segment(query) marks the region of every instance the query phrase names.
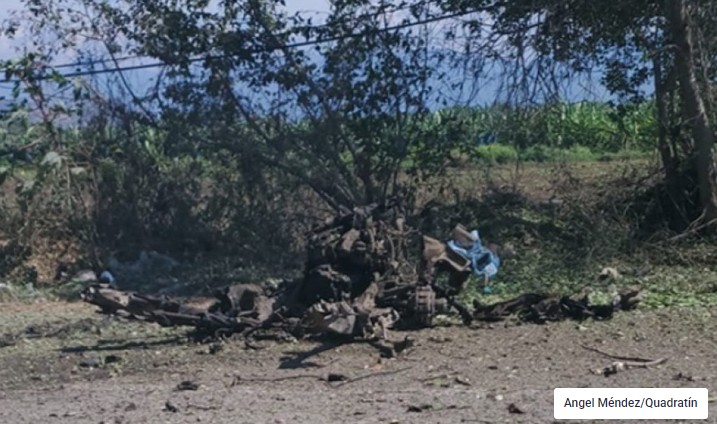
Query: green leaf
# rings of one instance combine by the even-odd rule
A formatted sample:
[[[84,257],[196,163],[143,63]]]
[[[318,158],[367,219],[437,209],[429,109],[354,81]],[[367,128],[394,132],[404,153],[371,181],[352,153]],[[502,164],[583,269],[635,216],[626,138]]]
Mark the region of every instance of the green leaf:
[[[68,84],[68,80],[58,71],[53,69],[50,74],[50,79],[55,82],[61,87],[63,87],[67,85]]]

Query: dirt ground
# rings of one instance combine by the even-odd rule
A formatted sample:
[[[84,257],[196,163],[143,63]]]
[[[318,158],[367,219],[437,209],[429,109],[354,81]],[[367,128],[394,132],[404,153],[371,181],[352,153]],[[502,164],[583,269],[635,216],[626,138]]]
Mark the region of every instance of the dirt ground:
[[[717,309],[669,309],[623,313],[609,321],[564,322],[545,325],[502,323],[472,327],[446,326],[408,333],[392,332],[393,339],[413,338],[415,344],[396,359],[381,358],[378,350],[364,343],[338,344],[301,341],[273,342],[259,341],[255,347],[236,340],[217,344],[199,344],[187,341],[183,330],[101,317],[88,304],[64,303],[10,304],[0,304],[0,359],[0,423],[323,423],[346,422],[369,423],[553,423],[553,389],[557,387],[707,387],[710,391],[709,422],[717,422],[717,411],[712,393],[717,376]],[[590,371],[610,365],[613,359],[583,348],[581,344],[619,355],[653,358],[668,357],[667,363],[651,369],[630,369],[605,378]],[[333,382],[326,381],[330,374],[342,375],[349,380]],[[22,331],[22,337],[9,337]]]

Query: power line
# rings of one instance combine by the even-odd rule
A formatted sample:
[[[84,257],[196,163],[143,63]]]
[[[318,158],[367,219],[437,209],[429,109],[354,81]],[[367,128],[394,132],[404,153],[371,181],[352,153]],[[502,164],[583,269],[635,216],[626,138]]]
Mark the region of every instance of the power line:
[[[250,50],[248,53],[253,54],[270,52],[290,48],[298,48],[355,38],[360,38],[372,34],[380,33],[409,28],[416,26],[428,24],[480,12],[479,10],[466,11],[443,15],[393,26],[383,28],[373,31],[366,31],[325,38],[269,47]],[[119,72],[140,70],[168,66],[166,62],[155,61],[155,62],[130,66],[72,72],[60,75],[64,78],[69,78],[92,75]],[[241,53],[220,55],[210,55],[191,58],[186,61],[187,64],[195,63],[207,60],[224,59],[247,53],[246,51]],[[55,76],[46,75],[35,78],[36,82],[51,79]],[[0,83],[8,83],[19,82],[16,79],[3,79]],[[142,57],[143,56],[128,57],[116,58],[119,60]],[[72,66],[70,64],[60,65],[66,67]],[[104,62],[111,61],[111,59],[102,61]],[[52,68],[57,68],[60,66],[56,66]]]
[[[379,14],[394,13],[406,10],[416,6],[423,6],[430,2],[430,0],[427,0],[410,5],[407,5],[388,10],[383,10],[373,14],[369,13],[356,17],[347,18],[328,24],[324,24],[313,26],[301,26],[295,27],[281,35],[289,35],[293,32],[309,29],[327,28],[339,24],[344,24],[353,21],[359,21],[369,16],[378,16]],[[108,58],[74,62],[48,66],[53,69],[76,68],[80,68],[102,64],[119,62],[137,59],[150,58],[146,55],[131,55],[112,58]]]
[[[79,68],[101,64],[104,64],[117,61],[118,62],[129,60],[146,58],[149,56],[141,55],[133,55],[129,56],[123,56],[115,58],[114,60],[110,58],[92,60],[84,61],[85,62],[80,61],[71,63],[65,63],[53,66],[49,66],[54,69],[73,68]]]

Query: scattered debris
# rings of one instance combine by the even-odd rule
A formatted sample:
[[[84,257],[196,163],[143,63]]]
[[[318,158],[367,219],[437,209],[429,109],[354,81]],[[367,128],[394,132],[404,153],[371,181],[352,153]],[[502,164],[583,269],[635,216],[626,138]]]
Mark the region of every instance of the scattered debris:
[[[600,354],[604,356],[612,359],[629,361],[640,362],[649,362],[654,360],[648,359],[639,357],[619,355],[612,354],[604,351],[597,348],[582,344],[579,344],[581,348]]]
[[[475,320],[494,321],[515,314],[525,321],[540,322],[563,319],[608,318],[617,311],[631,309],[639,300],[639,290],[630,289],[617,294],[610,305],[590,305],[586,293],[570,296],[557,296],[529,293],[508,301],[485,306],[475,301],[473,312],[456,300],[475,267],[473,255],[468,260],[445,242],[427,236],[415,237],[416,233],[407,226],[401,209],[395,204],[374,205],[359,207],[308,233],[307,260],[303,278],[267,287],[250,284],[238,284],[216,291],[213,296],[183,300],[119,290],[108,284],[94,284],[83,290],[82,297],[85,301],[99,306],[103,313],[119,315],[126,318],[158,323],[163,326],[192,326],[199,338],[209,339],[236,334],[245,339],[248,347],[258,348],[249,340],[259,334],[275,333],[275,338],[331,334],[350,339],[379,340],[390,341],[389,330],[395,327],[430,327],[437,315],[457,311],[466,325]],[[179,264],[172,259],[154,252],[143,253],[135,263],[122,264],[115,260],[108,267],[123,287],[132,278],[145,272],[168,272]],[[450,238],[472,249],[482,246],[476,236],[458,225]],[[415,341],[407,339],[380,347],[388,358],[412,347]],[[417,269],[410,261],[409,246],[420,244],[421,252]],[[437,276],[443,272],[448,274],[448,285],[439,284]]]
[[[104,363],[101,357],[97,356],[93,356],[86,358],[82,359],[79,363],[79,366],[85,368],[98,368],[102,367]]]
[[[137,287],[142,283],[168,278],[169,273],[180,265],[176,260],[166,255],[153,251],[141,251],[137,260],[133,262],[120,262],[117,258],[113,257],[109,258],[107,262],[107,270],[112,278],[108,285],[123,287]]]
[[[685,381],[692,382],[696,381],[695,377],[691,375],[684,374],[681,372],[677,373],[674,377],[673,375],[673,380],[678,381]]]
[[[371,378],[390,375],[397,374],[408,370],[414,367],[408,366],[410,367],[406,367],[394,370],[384,371],[367,374],[346,380],[342,381],[337,384],[332,385],[332,387],[336,388],[344,385]]]
[[[114,288],[116,288],[116,280],[112,273],[108,270],[104,270],[100,275],[98,281],[101,283],[106,284]]]
[[[667,358],[660,358],[658,359],[644,362],[622,361],[617,361],[606,367],[593,370],[593,374],[608,376],[613,375],[621,371],[634,368],[648,368],[659,365],[667,361]]]
[[[459,255],[469,263],[474,275],[484,278],[486,281],[497,274],[501,263],[497,251],[497,245],[492,249],[488,246],[484,246],[477,230],[469,231],[459,224],[454,230],[453,235],[453,239],[447,243],[448,248]]]
[[[429,404],[422,404],[418,405],[409,405],[407,408],[407,412],[412,412],[419,413],[434,409],[433,408],[433,406]]]
[[[218,353],[220,352],[224,349],[224,345],[222,343],[218,342],[214,342],[209,345],[208,349],[208,353],[213,355]]]
[[[352,378],[340,373],[330,373],[326,375],[308,374],[301,374],[281,377],[269,378],[264,377],[252,378],[243,378],[239,376],[234,376],[228,387],[234,387],[244,382],[274,382],[307,378],[323,381],[332,388],[337,388],[352,383],[370,378],[391,375],[406,371],[412,368],[411,366],[394,370],[375,372]]]
[[[594,305],[589,303],[589,289],[585,289],[576,295],[568,296],[551,295],[532,293],[527,293],[510,300],[489,305],[483,305],[474,300],[474,319],[484,321],[496,321],[501,320],[510,315],[517,315],[524,321],[540,323],[562,320],[567,318],[581,320],[588,318],[603,319],[611,318],[614,313],[621,310],[629,310],[634,308],[640,300],[640,290],[636,288],[628,288],[617,294],[611,303]]]
[[[122,357],[118,355],[111,354],[104,357],[104,364],[110,364],[119,363],[123,361]]]
[[[164,411],[170,412],[174,413],[179,412],[179,408],[172,403],[172,402],[168,400],[168,401],[165,402]]]
[[[507,408],[509,413],[516,414],[524,414],[525,412],[520,408],[513,403],[510,403]]]
[[[620,273],[615,268],[611,267],[604,267],[600,272],[598,276],[599,280],[608,280],[612,281],[616,280],[620,278]]]
[[[187,410],[188,409],[195,409],[203,411],[206,411],[220,409],[216,406],[209,406],[193,404],[190,403],[186,405]]]
[[[107,365],[114,364],[122,362],[122,358],[117,355],[112,354],[103,357],[99,355],[94,355],[84,358],[79,362],[79,366],[85,368],[102,368]]]
[[[404,340],[395,342],[393,344],[393,352],[397,355],[404,353],[410,349],[415,346],[415,339],[409,336],[404,336]]]
[[[14,333],[6,333],[2,335],[0,335],[0,348],[6,348],[4,347],[14,346],[18,341],[20,337],[20,336]]]
[[[80,283],[94,283],[98,281],[98,278],[95,272],[91,270],[81,270],[74,275],[70,279],[71,282]]]
[[[190,380],[185,380],[180,383],[176,386],[175,390],[180,391],[195,391],[199,389],[200,385],[197,383]]]
[[[400,210],[394,206],[373,205],[355,210],[312,232],[309,237],[306,271],[302,280],[284,282],[272,290],[249,284],[235,285],[215,293],[214,297],[184,301],[118,290],[106,284],[98,284],[88,287],[82,294],[84,300],[99,306],[103,312],[170,326],[193,326],[208,336],[239,334],[247,337],[260,330],[280,329],[293,335],[330,333],[351,338],[388,339],[388,330],[400,320],[407,326],[423,319],[416,316],[448,311],[434,305],[440,303],[429,286],[419,287],[418,280],[408,260],[408,245],[409,233]],[[139,272],[147,261],[160,260],[161,256],[144,254],[139,261],[123,268],[117,262],[109,265],[119,282],[124,279],[119,276]]]
[[[436,386],[440,387],[445,388],[451,387],[451,381],[449,373],[440,375],[432,376],[420,379],[418,381],[422,382],[426,385],[431,386]]]
[[[645,358],[611,354],[596,348],[580,344],[581,347],[587,350],[595,352],[609,358],[618,360],[605,367],[592,370],[593,373],[599,375],[609,376],[628,369],[635,368],[650,368],[661,364],[667,361],[667,358],[649,359]]]
[[[294,375],[281,377],[271,378],[243,378],[240,376],[234,376],[229,386],[234,387],[238,385],[242,382],[275,382],[307,378],[319,380],[327,381],[328,377],[325,377],[321,375],[311,374],[300,374],[298,375]]]
[[[472,386],[472,385],[469,379],[461,376],[456,376],[454,380],[456,383],[465,386]]]
[[[327,382],[340,382],[349,380],[349,379],[346,375],[335,373],[329,373],[326,379]]]

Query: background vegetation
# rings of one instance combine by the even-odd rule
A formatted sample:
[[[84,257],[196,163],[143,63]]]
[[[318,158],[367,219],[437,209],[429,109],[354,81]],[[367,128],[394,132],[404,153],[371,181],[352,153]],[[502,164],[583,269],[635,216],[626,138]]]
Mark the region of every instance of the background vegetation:
[[[591,2],[451,1],[438,8],[430,2],[335,1],[324,23],[285,13],[279,1],[235,0],[216,3],[192,0],[171,1],[25,0],[23,9],[4,23],[4,36],[34,38],[15,59],[1,64],[12,90],[0,123],[0,282],[51,284],[61,269],[100,268],[111,256],[130,261],[142,250],[162,251],[183,263],[177,277],[200,288],[235,280],[286,276],[301,270],[305,231],[336,213],[363,204],[400,198],[412,225],[440,238],[457,222],[480,229],[486,238],[517,244],[519,255],[503,269],[496,293],[502,295],[528,289],[570,290],[592,283],[601,266],[616,266],[625,274],[620,284],[639,283],[651,288],[655,305],[679,301],[712,300],[714,199],[713,132],[716,39],[709,23],[716,13],[712,5],[688,1],[632,1],[597,9]],[[612,101],[570,101],[565,87],[596,71]],[[140,68],[157,70],[150,84],[136,84],[130,76]],[[78,63],[63,67],[58,61],[70,52]]]

